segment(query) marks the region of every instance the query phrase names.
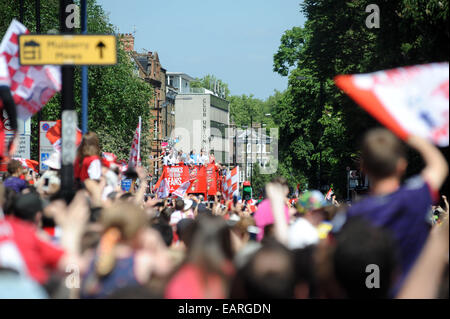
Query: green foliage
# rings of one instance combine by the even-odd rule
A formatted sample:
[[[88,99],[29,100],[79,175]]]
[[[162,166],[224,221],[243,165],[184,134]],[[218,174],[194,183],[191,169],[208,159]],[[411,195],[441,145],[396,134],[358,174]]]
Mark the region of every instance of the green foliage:
[[[274,127],[274,122],[271,113],[275,104],[281,93],[276,92],[276,94],[265,101],[256,98],[252,95],[230,96],[228,100],[229,100],[230,104],[230,117],[231,121],[234,121],[237,126],[241,127],[245,125],[249,127],[251,122],[256,123],[262,123],[266,124],[268,128]]]
[[[266,184],[273,178],[273,174],[261,174],[259,165],[255,164],[253,166],[252,178],[253,180],[252,188],[253,194],[253,198],[259,198],[259,197],[264,195],[264,189]]]
[[[346,167],[358,168],[358,143],[366,130],[379,124],[367,114],[334,85],[333,79],[336,74],[366,73],[400,66],[448,60],[449,44],[448,15],[448,2],[441,1],[411,0],[393,1],[385,0],[377,1],[380,11],[380,29],[368,29],[365,25],[365,20],[368,15],[364,9],[372,2],[363,0],[345,1],[323,0],[306,0],[300,5],[307,20],[303,28],[296,26],[282,35],[279,48],[274,57],[273,69],[281,75],[289,77],[288,88],[272,105],[275,123],[280,128],[279,153],[280,163],[278,173],[286,177],[291,185],[298,182],[308,184],[312,188],[317,188],[319,184],[319,166],[321,173],[321,185],[334,184],[338,196],[344,196],[346,181]],[[419,171],[420,163],[413,156],[410,160],[410,173]],[[300,81],[299,76],[305,77]]]
[[[226,100],[230,96],[230,91],[228,87],[228,84],[219,79],[213,75],[207,75],[201,78],[196,78],[196,80],[191,82],[190,84],[191,88],[204,88],[209,90],[214,91],[215,85],[220,86],[220,90],[224,90]]]
[[[150,113],[149,102],[153,94],[151,86],[137,77],[134,73],[134,66],[129,56],[118,43],[118,63],[114,66],[89,66],[88,71],[89,84],[88,91],[89,97],[88,108],[89,112],[88,125],[90,131],[94,131],[99,135],[103,151],[115,153],[119,159],[128,159],[130,149],[134,132],[138,122],[138,117],[142,115],[141,156],[144,162],[148,157],[150,150],[149,136],[150,130]],[[101,6],[97,4],[95,0],[88,0],[88,33],[105,34],[113,34],[114,30]],[[41,32],[45,33],[49,30],[54,29],[59,30],[59,0],[49,0],[41,2]],[[2,8],[2,18],[0,22],[0,35],[4,34],[12,19],[19,17],[18,5],[17,1],[0,0],[0,8]],[[41,120],[56,120],[61,118],[60,94],[56,94],[41,111]],[[81,68],[76,66],[74,80],[74,93],[76,110],[79,116],[79,127],[81,127]],[[25,0],[25,9],[24,24],[31,32],[35,32],[34,0]],[[31,158],[38,159],[38,115],[33,115],[32,120],[32,135]]]

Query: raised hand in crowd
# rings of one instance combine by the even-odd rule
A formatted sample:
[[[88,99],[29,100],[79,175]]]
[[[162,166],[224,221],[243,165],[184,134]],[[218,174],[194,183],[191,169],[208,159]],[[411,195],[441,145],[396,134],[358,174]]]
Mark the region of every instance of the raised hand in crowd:
[[[102,197],[103,191],[106,185],[106,181],[104,177],[102,176],[99,181],[94,180],[90,179],[86,179],[84,182],[87,191],[90,196],[91,204],[94,207],[101,207],[103,206],[103,202]]]
[[[144,202],[145,192],[147,188],[148,184],[148,180],[147,179],[148,173],[146,169],[142,166],[138,166],[137,168],[136,166],[136,172],[138,176],[139,182],[139,188],[136,193],[135,195],[135,199],[134,200],[137,205],[142,205]]]
[[[449,204],[447,200],[447,197],[444,195],[442,195],[442,199],[444,200],[444,207],[446,218],[448,218],[449,214]]]
[[[281,243],[287,245],[288,239],[288,225],[285,218],[284,213],[284,206],[285,198],[289,190],[286,191],[286,187],[278,183],[268,183],[266,186],[266,193],[270,201],[271,206],[274,217],[274,228],[275,238]]]
[[[448,174],[448,164],[445,158],[439,149],[435,146],[425,139],[421,137],[413,135],[409,137],[407,141],[408,145],[420,153],[425,163],[425,167],[422,171],[421,175],[423,176],[424,180],[428,182],[432,190],[439,190],[444,182]]]
[[[67,266],[72,265],[78,265],[80,268],[82,264],[81,255],[81,238],[85,229],[86,224],[89,218],[88,194],[83,190],[77,192],[71,203],[67,206],[64,200],[60,200],[52,201],[45,209],[48,216],[52,216],[57,224],[61,229],[62,236],[61,239],[61,245],[65,251],[65,255],[61,259],[58,266],[62,273],[66,271]]]

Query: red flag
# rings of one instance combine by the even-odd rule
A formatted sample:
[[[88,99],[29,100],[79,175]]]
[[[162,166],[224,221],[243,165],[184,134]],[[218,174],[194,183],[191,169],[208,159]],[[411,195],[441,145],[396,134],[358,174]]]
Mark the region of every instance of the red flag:
[[[36,172],[38,172],[39,162],[38,162],[34,160],[19,158],[13,158],[13,159],[21,162],[23,168],[26,168],[31,169]]]
[[[330,188],[326,195],[326,200],[331,200],[331,197],[334,193],[332,189],[333,188]]]
[[[116,155],[112,153],[102,152],[102,164],[107,167],[110,168],[115,166],[119,166],[120,165],[116,163],[117,161],[117,157]]]

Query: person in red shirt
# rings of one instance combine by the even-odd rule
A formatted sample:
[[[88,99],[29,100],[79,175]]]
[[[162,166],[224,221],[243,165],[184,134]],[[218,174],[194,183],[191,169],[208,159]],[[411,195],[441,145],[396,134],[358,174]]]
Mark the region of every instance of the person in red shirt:
[[[69,207],[65,206],[64,202],[56,201],[51,204],[54,216],[62,231],[61,247],[53,244],[39,227],[43,211],[42,202],[36,193],[19,194],[12,206],[13,215],[0,216],[0,268],[10,269],[30,278],[42,285],[47,283],[51,273],[57,270],[64,274],[67,265],[79,265],[81,260],[79,249],[82,233],[89,213],[84,194],[77,194]],[[0,198],[0,203],[5,199]]]
[[[21,263],[23,267],[19,267],[20,272],[24,272],[41,284],[45,284],[49,277],[47,269],[56,269],[59,261],[64,254],[64,250],[49,242],[40,237],[38,233],[38,226],[41,220],[43,208],[38,195],[33,193],[27,193],[19,196],[13,205],[14,215],[7,215],[5,219],[6,223],[2,224],[5,229],[9,229],[8,236],[0,236],[0,245],[4,247],[8,241],[14,242],[17,249],[20,254],[17,253],[16,260],[4,260],[9,263],[14,262],[17,266]]]
[[[100,180],[102,171],[101,168],[101,153],[99,141],[97,134],[93,132],[89,132],[84,135],[80,145],[77,152],[77,156],[74,165],[74,174],[76,179],[82,184],[86,179],[96,180]]]

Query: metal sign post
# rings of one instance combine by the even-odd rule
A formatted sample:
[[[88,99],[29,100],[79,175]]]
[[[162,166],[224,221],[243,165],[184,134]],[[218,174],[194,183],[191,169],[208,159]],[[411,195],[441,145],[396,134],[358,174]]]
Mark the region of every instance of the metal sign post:
[[[74,180],[74,169],[73,164],[75,160],[76,146],[75,142],[77,123],[77,116],[74,105],[74,67],[72,66],[65,65],[61,67],[62,80],[61,103],[62,142],[61,159],[61,194],[68,204],[71,201],[75,193]],[[67,16],[65,8],[74,2],[71,0],[60,0],[60,30],[62,34],[69,33],[73,33],[73,29],[67,28],[65,23]]]
[[[75,194],[74,171],[74,164],[76,156],[76,147],[77,115],[74,102],[74,65],[112,65],[117,63],[116,37],[112,35],[74,35],[74,27],[68,22],[72,11],[66,9],[73,4],[73,0],[60,0],[60,35],[23,34],[19,36],[19,59],[21,65],[61,65],[62,88],[61,93],[61,120],[62,126],[61,147],[61,195],[69,203]],[[84,16],[86,15],[86,3],[82,0]],[[83,129],[87,130],[87,118],[83,118],[84,122]],[[83,25],[83,31],[86,32],[86,17],[84,17]],[[83,101],[85,105],[87,101],[86,95]],[[83,72],[86,79],[88,72]],[[84,81],[85,86],[88,81]]]
[[[23,34],[19,36],[19,60],[22,65],[112,65],[117,64],[117,58],[116,37],[112,35],[73,35],[67,34],[70,29],[66,29],[66,34],[50,35],[46,34]]]

